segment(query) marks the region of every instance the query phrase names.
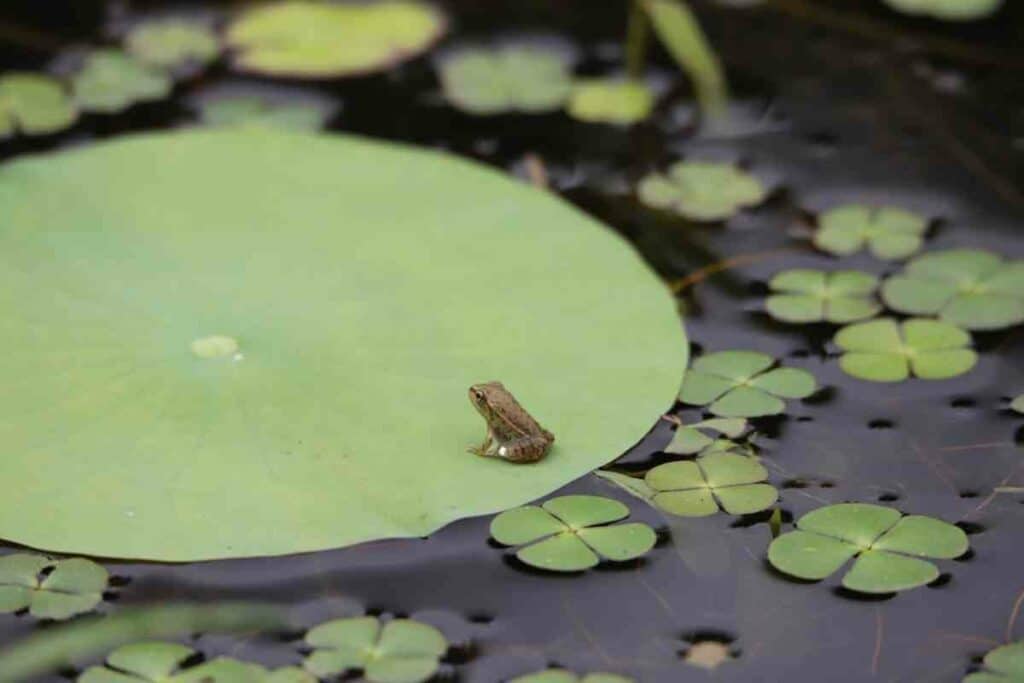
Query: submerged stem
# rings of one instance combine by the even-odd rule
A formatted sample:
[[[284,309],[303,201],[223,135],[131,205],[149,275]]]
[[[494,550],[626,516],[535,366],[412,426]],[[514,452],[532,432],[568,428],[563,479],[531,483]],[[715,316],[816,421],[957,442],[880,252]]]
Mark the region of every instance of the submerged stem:
[[[627,73],[631,80],[639,80],[643,75],[649,43],[650,28],[648,20],[640,0],[631,0],[627,25],[626,46],[625,50]]]

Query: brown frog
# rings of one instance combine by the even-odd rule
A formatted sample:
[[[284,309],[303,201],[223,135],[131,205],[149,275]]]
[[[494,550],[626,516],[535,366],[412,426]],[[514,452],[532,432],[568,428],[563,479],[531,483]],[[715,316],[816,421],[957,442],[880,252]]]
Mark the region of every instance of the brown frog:
[[[527,463],[539,461],[546,456],[554,440],[554,435],[546,430],[529,414],[500,382],[495,381],[474,385],[469,390],[470,400],[487,423],[487,434],[483,443],[477,447],[470,448],[469,452],[482,456],[495,456],[516,463]]]

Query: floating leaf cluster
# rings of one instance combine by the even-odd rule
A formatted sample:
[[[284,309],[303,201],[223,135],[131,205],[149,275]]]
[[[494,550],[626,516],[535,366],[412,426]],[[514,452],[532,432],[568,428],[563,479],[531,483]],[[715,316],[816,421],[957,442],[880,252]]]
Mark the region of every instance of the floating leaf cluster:
[[[809,372],[797,368],[775,367],[776,361],[769,355],[751,351],[730,350],[712,353],[698,358],[686,374],[679,397],[682,402],[692,405],[707,406],[708,411],[720,417],[757,417],[782,413],[787,408],[784,399],[801,399],[809,396],[817,390],[817,382]]]
[[[769,286],[774,293],[765,300],[765,308],[772,317],[790,323],[804,323],[824,321],[835,323],[847,323],[872,317],[881,310],[881,306],[873,296],[878,286],[878,277],[859,271],[846,271],[826,272],[818,270],[795,269],[780,272],[771,279]]]
[[[963,683],[1019,683],[1024,680],[1024,640],[998,647],[988,652],[982,662],[983,670],[968,675],[963,679]]]
[[[133,643],[119,647],[108,655],[104,665],[89,667],[77,679],[78,683],[205,683],[315,683],[317,679],[313,675],[296,667],[287,667],[270,671],[259,665],[230,658],[221,657],[191,665],[197,654],[192,648],[176,643],[155,641]]]
[[[646,474],[645,481],[654,493],[652,499],[653,504],[671,514],[688,517],[708,516],[722,510],[731,515],[749,514],[762,511],[774,505],[778,498],[778,491],[766,482],[768,474],[764,467],[753,458],[731,453],[715,453],[690,461],[671,462],[657,466]]]
[[[571,65],[564,50],[533,45],[519,45],[511,44],[494,49],[476,48],[463,49],[449,55],[440,61],[440,78],[446,98],[455,107],[472,114],[487,115],[511,112],[540,113],[558,110],[562,107],[572,91]]]
[[[211,63],[219,57],[222,48],[218,37],[208,24],[198,21],[174,18],[168,18],[142,22],[130,30],[125,38],[124,45],[127,52],[144,63],[168,71],[192,71]]]
[[[439,667],[440,660],[448,648],[448,642],[442,633],[434,626],[410,619],[396,619],[385,621],[373,616],[336,619],[316,626],[306,633],[305,643],[314,650],[303,663],[306,669],[323,678],[358,672],[370,683],[418,683],[432,677]]]
[[[835,335],[835,344],[844,351],[840,359],[840,367],[848,374],[863,379],[881,382],[897,382],[912,376],[934,380],[951,378],[969,371],[977,363],[977,353],[970,348],[970,335],[958,327],[941,321],[915,318],[901,322],[886,318],[846,326]]]
[[[635,683],[634,679],[612,673],[596,672],[581,676],[573,672],[563,669],[550,669],[514,678],[508,683]]]
[[[72,78],[72,90],[75,101],[82,111],[110,114],[120,112],[137,103],[158,101],[169,95],[173,86],[170,76],[161,70],[147,65],[128,54],[118,50],[105,49],[94,51],[86,57],[82,67]]]
[[[680,455],[692,455],[707,449],[717,442],[740,438],[748,432],[749,424],[745,418],[714,418],[687,425],[681,425],[675,430],[672,440],[664,449],[665,453]]]
[[[755,176],[732,164],[706,161],[679,161],[672,165],[665,174],[653,173],[645,177],[638,186],[637,191],[640,201],[654,208],[672,211],[690,220],[699,221],[722,221],[732,216],[742,209],[760,204],[767,195],[767,190]]]
[[[109,575],[103,567],[90,560],[82,558],[56,559],[30,553],[17,553],[0,556],[0,613],[9,613],[27,609],[32,616],[39,619],[64,620],[92,610],[101,602],[109,580]]]
[[[10,72],[0,76],[0,140],[18,133],[31,136],[51,134],[67,128],[74,123],[78,116],[77,109],[62,84],[54,78],[25,72]]]
[[[875,257],[886,260],[894,260],[908,257],[920,249],[928,226],[928,221],[917,214],[895,207],[874,207],[852,204],[834,208],[823,213],[818,218],[818,228],[813,237],[814,245],[827,252],[841,256],[853,254],[867,247]]]

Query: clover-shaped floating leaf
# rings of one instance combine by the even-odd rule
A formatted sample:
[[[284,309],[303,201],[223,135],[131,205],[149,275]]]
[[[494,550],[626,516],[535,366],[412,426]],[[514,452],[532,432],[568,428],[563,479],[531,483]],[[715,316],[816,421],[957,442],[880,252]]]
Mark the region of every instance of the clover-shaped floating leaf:
[[[152,66],[173,71],[185,70],[190,71],[214,61],[220,54],[221,46],[217,36],[209,25],[201,21],[171,18],[146,21],[132,28],[125,38],[125,47],[128,52],[142,62]]]
[[[549,669],[537,672],[510,679],[509,683],[635,683],[634,679],[612,673],[598,672],[591,673],[581,676],[573,672],[563,669]]]
[[[108,655],[104,666],[94,666],[87,669],[77,678],[77,683],[314,683],[315,679],[308,673],[292,667],[270,672],[258,665],[229,658],[218,658],[192,666],[185,666],[196,654],[195,650],[182,644],[155,641],[133,643],[119,647]]]
[[[836,323],[846,323],[872,317],[882,308],[873,295],[878,286],[878,277],[859,271],[844,271],[828,272],[806,269],[794,269],[780,272],[770,280],[769,285],[774,294],[766,299],[765,306],[769,314],[776,319],[793,323],[803,323],[825,321]]]
[[[584,495],[569,495],[548,500],[540,506],[525,506],[501,513],[492,521],[490,532],[495,541],[508,546],[523,546],[516,553],[517,558],[526,564],[546,570],[570,572],[583,570],[596,566],[602,558],[614,561],[632,560],[646,554],[655,544],[656,536],[652,528],[645,523],[611,524],[627,517],[630,509],[618,501],[603,497]]]
[[[95,50],[86,57],[83,66],[72,78],[72,89],[75,100],[83,111],[110,113],[120,112],[137,103],[157,101],[169,95],[173,86],[170,77],[162,71],[141,62],[127,53],[110,49]]]
[[[1010,405],[1010,409],[1020,414],[1024,414],[1024,394],[1021,394],[1011,401]]]
[[[306,633],[305,642],[315,650],[305,660],[305,668],[321,678],[362,670],[364,678],[372,683],[416,683],[427,680],[437,671],[440,660],[449,647],[443,634],[433,626],[413,620],[399,619],[383,622],[376,617],[367,616],[332,620],[315,627]]]
[[[962,683],[1019,683],[1024,682],[1024,640],[998,647],[988,652],[985,656],[983,662],[984,670],[970,674],[964,678]]]
[[[936,315],[942,319],[970,330],[993,330],[1024,322],[1024,260],[1004,261],[1000,256],[983,250],[955,249],[924,254],[908,262],[903,273],[887,278],[882,288],[882,297],[887,306],[902,313],[918,315]]]
[[[285,100],[271,95],[265,96],[255,92],[247,94],[240,90],[234,94],[230,92],[215,92],[203,93],[194,99],[194,106],[198,109],[201,123],[211,126],[235,126],[279,128],[293,130],[316,130],[322,127],[338,108],[328,101],[321,101],[311,94],[307,99],[298,94]]]
[[[902,259],[920,250],[929,221],[918,215],[896,207],[872,207],[854,204],[841,206],[822,213],[818,218],[818,227],[813,239],[815,246],[824,251],[838,255],[849,255],[859,251],[866,246],[876,258],[888,260]]]
[[[843,327],[836,335],[833,341],[845,352],[840,359],[840,366],[844,372],[858,378],[878,382],[895,382],[905,380],[912,374],[918,378],[935,380],[951,378],[969,371],[977,363],[977,354],[969,348],[970,335],[960,328],[941,321],[926,319],[911,319],[901,323],[885,318]]]
[[[508,45],[497,49],[464,49],[449,55],[440,62],[440,77],[447,100],[456,107],[468,113],[486,115],[514,111],[530,113],[548,112],[561,108],[572,90],[570,64],[564,51],[532,45]]]
[[[378,71],[417,55],[425,50],[445,32],[445,19],[435,8],[418,2],[402,0],[385,0],[373,3],[330,3],[301,0],[290,0],[256,7],[244,12],[228,26],[226,37],[228,45],[236,50],[235,65],[241,70],[272,75],[314,78],[330,78]]]
[[[81,613],[91,611],[102,599],[102,595],[108,584],[108,572],[101,566],[82,557],[60,560],[34,554],[17,553],[0,557],[0,613],[10,613],[27,608],[32,616],[42,619],[64,620]]]
[[[639,199],[645,204],[654,208],[670,210],[691,220],[700,221],[721,221],[734,215],[742,209],[760,204],[767,195],[766,188],[757,178],[732,164],[706,161],[681,161],[672,165],[666,174],[654,173],[642,179],[637,189]]]
[[[687,425],[680,425],[676,430],[671,441],[664,449],[665,453],[684,455],[691,455],[709,448],[724,437],[731,439],[739,438],[748,431],[749,427],[747,420],[740,418],[714,418]]]
[[[721,509],[732,515],[749,514],[767,509],[778,500],[778,491],[765,482],[769,474],[756,460],[742,455],[722,453],[706,456],[695,461],[672,462],[657,466],[647,473],[645,481],[655,493],[652,502],[661,509],[672,514],[689,517],[700,517],[714,514]]]
[[[648,85],[638,81],[610,78],[578,79],[572,90],[567,107],[570,116],[583,122],[628,125],[647,119],[654,107],[654,93]]]
[[[57,132],[71,126],[78,117],[76,108],[59,81],[45,76],[30,73],[12,72],[0,76],[0,140],[20,132],[27,135],[43,135]]]
[[[983,18],[995,12],[1002,4],[1004,0],[883,0],[893,9],[912,15],[920,15],[950,21],[965,21]]]
[[[865,593],[889,593],[925,585],[940,576],[936,565],[918,558],[950,559],[960,556],[969,548],[966,534],[956,526],[933,518],[915,515],[904,516],[897,510],[883,506],[857,503],[845,503],[820,508],[801,517],[796,524],[797,529],[779,536],[769,545],[768,558],[773,566],[783,572],[802,579],[821,580],[836,572],[852,558],[857,558],[841,580],[844,588]]]
[[[816,379],[808,372],[801,369],[781,367],[770,369],[776,362],[772,357],[758,352],[732,350],[708,354],[697,359],[685,376],[679,397],[684,403],[695,405],[707,405],[710,412],[721,417],[754,417],[777,414],[785,411],[784,399],[799,399],[811,395],[817,388]]]

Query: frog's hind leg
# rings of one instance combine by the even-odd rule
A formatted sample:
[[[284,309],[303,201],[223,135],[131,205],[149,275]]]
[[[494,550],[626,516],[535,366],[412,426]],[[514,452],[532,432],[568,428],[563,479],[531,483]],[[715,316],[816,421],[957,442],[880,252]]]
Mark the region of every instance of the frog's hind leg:
[[[486,457],[495,454],[492,448],[493,442],[494,444],[493,432],[489,427],[483,443],[479,446],[471,447],[466,451],[482,457]]]
[[[525,436],[502,445],[496,450],[496,455],[511,462],[518,463],[530,463],[538,461],[546,456],[552,441],[541,436]]]

